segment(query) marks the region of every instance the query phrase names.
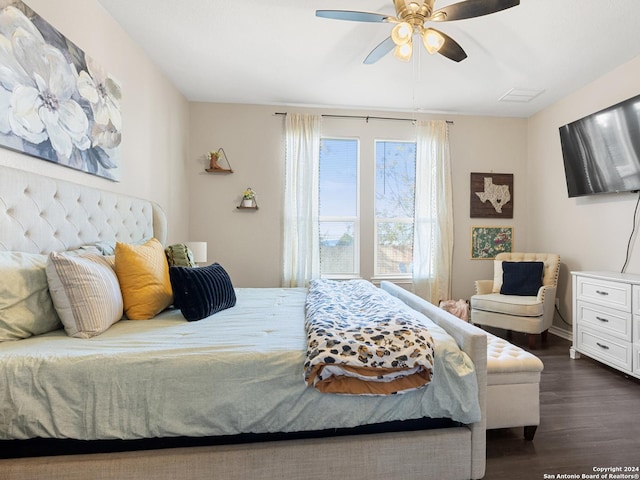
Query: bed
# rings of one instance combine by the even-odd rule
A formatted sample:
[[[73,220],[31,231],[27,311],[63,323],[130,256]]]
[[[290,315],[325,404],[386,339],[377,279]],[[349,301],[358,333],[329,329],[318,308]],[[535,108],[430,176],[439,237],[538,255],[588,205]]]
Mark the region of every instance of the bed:
[[[415,315],[425,315],[434,321],[433,335],[440,345],[448,335],[473,362],[476,402],[462,401],[462,411],[451,411],[447,400],[460,392],[430,385],[422,390],[401,395],[364,397],[324,394],[303,386],[302,369],[305,334],[299,319],[304,312],[305,289],[236,289],[238,306],[216,314],[216,321],[186,322],[178,309],[168,309],[149,322],[121,321],[89,341],[68,337],[62,329],[18,341],[0,343],[0,364],[13,366],[1,373],[5,384],[16,385],[27,377],[36,379],[29,402],[37,404],[29,415],[12,415],[8,407],[0,412],[0,438],[12,445],[25,441],[31,457],[0,459],[2,478],[209,478],[219,478],[325,478],[328,469],[353,478],[482,478],[485,466],[486,335],[481,331],[386,281],[381,287]],[[160,206],[150,202],[0,166],[0,250],[39,253],[65,251],[98,242],[138,242],[151,236],[166,243],[166,221]],[[110,442],[103,453],[79,453],[63,445],[54,457],[33,439],[76,440],[89,445]],[[289,391],[295,400],[283,401],[273,393],[265,394],[256,404],[244,400],[256,392],[256,383],[275,385],[277,391]],[[402,427],[404,421],[424,418],[426,404],[434,406],[432,428]],[[11,359],[26,357],[36,373],[25,374]],[[123,395],[133,383],[143,385],[139,401]],[[113,382],[110,376],[126,358],[128,374]],[[43,405],[52,397],[61,397],[63,406],[49,413]],[[72,376],[55,362],[68,358],[75,365]],[[241,386],[237,397],[219,395],[230,390],[231,382]],[[233,381],[223,377],[229,363],[236,369]],[[154,339],[171,344],[159,352]],[[123,415],[124,408],[145,413]],[[197,379],[216,378],[214,385]],[[81,426],[68,419],[82,417]],[[73,403],[84,395],[91,399]],[[434,377],[447,377],[436,370]],[[161,388],[171,381],[174,388]],[[13,397],[9,403],[22,404]],[[208,339],[221,339],[211,345]]]

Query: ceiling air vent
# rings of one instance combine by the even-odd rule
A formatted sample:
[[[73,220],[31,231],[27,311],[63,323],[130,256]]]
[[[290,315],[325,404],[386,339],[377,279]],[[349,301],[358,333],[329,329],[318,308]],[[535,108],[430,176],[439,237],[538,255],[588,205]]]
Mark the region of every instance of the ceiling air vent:
[[[544,92],[544,90],[525,89],[517,88],[512,88],[499,99],[499,101],[504,102],[510,102],[527,103],[529,102]]]

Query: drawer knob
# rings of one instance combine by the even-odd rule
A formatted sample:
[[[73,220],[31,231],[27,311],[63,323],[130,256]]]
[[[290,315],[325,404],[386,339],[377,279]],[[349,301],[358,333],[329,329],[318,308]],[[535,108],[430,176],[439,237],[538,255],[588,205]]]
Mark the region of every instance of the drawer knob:
[[[603,349],[608,350],[610,347],[606,345],[604,345],[598,342],[596,342],[597,345]]]
[[[607,296],[609,293],[605,291],[596,290],[596,293],[600,295]]]
[[[595,318],[600,321],[606,323],[610,321],[608,319],[596,316]]]

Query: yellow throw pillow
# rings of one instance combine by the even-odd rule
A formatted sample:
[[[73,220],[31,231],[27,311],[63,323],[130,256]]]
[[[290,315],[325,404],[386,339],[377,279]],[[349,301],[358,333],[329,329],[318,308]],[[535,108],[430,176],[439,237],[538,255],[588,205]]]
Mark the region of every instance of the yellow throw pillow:
[[[115,250],[115,269],[122,293],[125,313],[128,318],[134,320],[141,320],[150,319],[172,304],[173,297],[169,274],[169,268],[163,247],[157,239],[153,238],[142,245],[136,245],[117,242]]]

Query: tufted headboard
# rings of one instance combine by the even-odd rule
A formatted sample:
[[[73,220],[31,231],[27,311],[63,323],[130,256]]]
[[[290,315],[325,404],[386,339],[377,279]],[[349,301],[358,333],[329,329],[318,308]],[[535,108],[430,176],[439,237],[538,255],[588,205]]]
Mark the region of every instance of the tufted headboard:
[[[164,246],[166,242],[167,230],[166,217],[161,207],[153,202],[126,195],[105,191],[0,165],[0,251],[19,251],[44,254],[54,251],[64,251],[98,241],[134,243],[150,237],[156,237]]]

